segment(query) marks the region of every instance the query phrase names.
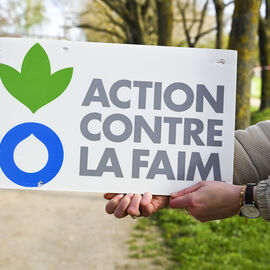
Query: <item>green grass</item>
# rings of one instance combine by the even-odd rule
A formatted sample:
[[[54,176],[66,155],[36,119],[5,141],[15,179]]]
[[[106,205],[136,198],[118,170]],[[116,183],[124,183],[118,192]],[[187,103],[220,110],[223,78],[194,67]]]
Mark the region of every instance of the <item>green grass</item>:
[[[130,258],[140,260],[140,262],[147,260],[147,264],[153,267],[148,268],[144,270],[150,269],[159,270],[163,270],[172,264],[168,258],[169,256],[167,253],[167,248],[163,243],[163,239],[159,231],[155,225],[153,220],[145,218],[144,219],[140,219],[135,227],[135,232],[132,233],[131,238],[127,243],[129,244],[129,254]]]
[[[255,111],[251,112],[251,124],[254,124],[261,121],[270,120],[270,108],[268,108],[262,111]]]
[[[141,219],[136,230],[142,230],[146,236],[147,232],[147,226],[156,225],[160,230],[163,241],[148,240],[143,248],[144,252],[137,252],[136,257],[141,258],[151,256],[157,260],[163,257],[167,257],[171,263],[167,263],[164,269],[172,270],[188,270],[192,269],[201,270],[254,270],[268,270],[270,265],[270,224],[261,219],[253,220],[248,220],[248,224],[246,225],[243,218],[236,216],[226,220],[208,222],[203,224],[195,220],[183,211],[168,209],[163,209],[149,219]]]
[[[259,108],[253,107],[250,108],[251,112],[251,124],[254,124],[261,121],[269,120],[270,118],[270,108],[266,109],[262,111],[259,111]],[[259,77],[253,77],[251,85],[251,97],[260,99],[261,95],[261,78]]]

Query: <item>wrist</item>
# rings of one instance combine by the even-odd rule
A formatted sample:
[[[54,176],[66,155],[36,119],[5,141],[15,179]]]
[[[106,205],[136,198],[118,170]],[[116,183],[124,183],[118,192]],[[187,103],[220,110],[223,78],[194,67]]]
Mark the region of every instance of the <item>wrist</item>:
[[[257,193],[256,195],[257,191],[256,193],[257,189],[257,186],[255,186],[253,190],[253,199],[255,204],[258,205],[257,200]]]
[[[235,214],[239,214],[240,210],[240,209],[243,205],[244,200],[244,196],[245,186],[233,185],[234,189],[235,199],[235,204],[234,202],[235,208]]]
[[[246,185],[241,185],[243,186],[239,186],[241,187],[240,194],[239,202],[240,208],[244,205],[245,199],[245,197]]]
[[[256,205],[257,205],[257,186],[254,186],[253,191],[253,200]],[[243,191],[243,194],[240,194],[240,202],[242,202],[242,204],[245,200],[245,191],[246,185],[242,186],[241,187],[241,188],[245,187]]]

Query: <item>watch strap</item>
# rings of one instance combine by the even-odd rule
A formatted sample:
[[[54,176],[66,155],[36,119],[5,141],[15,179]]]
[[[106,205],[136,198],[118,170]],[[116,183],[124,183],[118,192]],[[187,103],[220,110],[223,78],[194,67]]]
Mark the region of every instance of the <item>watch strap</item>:
[[[254,204],[253,195],[253,190],[256,185],[257,184],[252,183],[248,183],[246,187],[245,194],[245,204]]]

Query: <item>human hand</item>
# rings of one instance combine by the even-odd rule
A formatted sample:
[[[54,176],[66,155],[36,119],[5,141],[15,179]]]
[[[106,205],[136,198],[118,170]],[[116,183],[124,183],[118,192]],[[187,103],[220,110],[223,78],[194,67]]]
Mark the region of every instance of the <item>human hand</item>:
[[[138,194],[134,194],[134,195],[130,193],[126,195],[122,194],[116,194],[108,193],[103,195],[105,199],[109,200],[106,206],[106,212],[109,214],[114,214],[118,218],[122,218],[128,215],[132,216],[132,217],[136,216],[136,217],[140,216],[147,217],[151,215],[160,209],[166,207],[169,202],[169,197],[167,196],[152,195],[151,193],[147,192],[142,195]]]
[[[190,187],[178,192],[171,195],[170,202],[170,207],[175,208],[185,208],[191,216],[202,222],[206,222],[212,220],[224,219],[232,216],[238,213],[240,209],[240,198],[241,186],[234,185],[223,182],[203,181]]]

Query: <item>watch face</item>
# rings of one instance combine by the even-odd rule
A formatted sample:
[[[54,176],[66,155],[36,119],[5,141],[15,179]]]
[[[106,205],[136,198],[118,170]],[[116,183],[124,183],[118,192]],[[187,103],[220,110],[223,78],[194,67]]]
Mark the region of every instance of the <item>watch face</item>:
[[[240,210],[243,215],[248,218],[256,218],[260,216],[260,214],[259,210],[256,206],[252,205],[245,205],[240,209],[242,210]]]

